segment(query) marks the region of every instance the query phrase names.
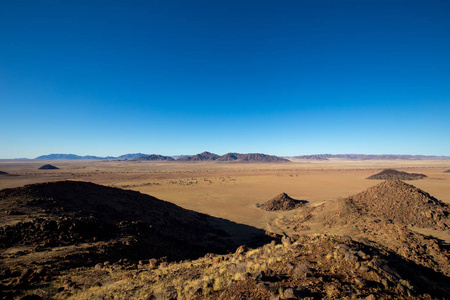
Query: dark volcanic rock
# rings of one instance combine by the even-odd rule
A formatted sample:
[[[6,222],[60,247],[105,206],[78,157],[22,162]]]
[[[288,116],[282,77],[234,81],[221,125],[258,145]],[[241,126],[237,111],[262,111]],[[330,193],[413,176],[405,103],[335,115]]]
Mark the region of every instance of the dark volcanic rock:
[[[9,173],[2,171],[0,171],[0,175],[5,175],[9,174]]]
[[[373,175],[366,178],[366,179],[383,180],[416,180],[425,178],[427,176],[423,174],[411,173],[409,173],[392,169],[386,169],[378,173]]]
[[[37,169],[42,170],[46,170],[59,169],[59,168],[49,164],[45,164],[47,165],[44,165]]]
[[[260,205],[258,205],[258,207],[267,211],[272,211],[281,210],[285,211],[287,210],[291,210],[304,205],[307,201],[303,201],[295,200],[290,197],[285,193],[282,193],[277,196],[271,200],[268,201]]]

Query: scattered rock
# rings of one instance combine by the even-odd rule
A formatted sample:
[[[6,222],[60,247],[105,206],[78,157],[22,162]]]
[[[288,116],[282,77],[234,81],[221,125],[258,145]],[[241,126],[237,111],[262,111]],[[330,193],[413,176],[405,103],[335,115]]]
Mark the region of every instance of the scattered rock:
[[[238,257],[244,253],[248,251],[248,247],[246,245],[242,245],[240,246],[236,249],[234,257],[235,255],[236,259]]]

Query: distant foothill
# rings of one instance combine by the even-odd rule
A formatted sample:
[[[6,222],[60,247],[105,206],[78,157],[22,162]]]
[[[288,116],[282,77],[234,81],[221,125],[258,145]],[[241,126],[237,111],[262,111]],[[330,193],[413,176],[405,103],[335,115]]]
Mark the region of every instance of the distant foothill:
[[[59,169],[59,168],[49,164],[45,164],[47,165],[44,165],[37,169],[42,170],[52,170]]]
[[[415,180],[422,179],[428,177],[424,174],[412,173],[402,172],[404,171],[398,171],[394,169],[386,169],[378,173],[368,177],[365,179],[380,180]]]

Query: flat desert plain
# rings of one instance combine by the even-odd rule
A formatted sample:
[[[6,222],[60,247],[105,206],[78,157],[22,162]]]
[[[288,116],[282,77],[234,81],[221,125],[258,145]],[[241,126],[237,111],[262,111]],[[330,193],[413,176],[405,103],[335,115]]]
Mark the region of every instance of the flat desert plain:
[[[28,184],[52,181],[69,180],[87,181],[103,185],[138,191],[178,205],[188,209],[278,233],[284,233],[275,225],[277,219],[287,216],[295,212],[269,212],[257,208],[255,204],[265,202],[284,192],[294,199],[307,201],[313,206],[341,197],[346,197],[360,192],[381,182],[380,180],[366,180],[367,177],[387,168],[393,168],[401,171],[426,174],[427,178],[407,182],[425,191],[443,202],[450,203],[450,173],[443,172],[450,169],[450,161],[440,160],[420,160],[360,161],[338,160],[319,161],[299,160],[288,163],[266,163],[262,164],[250,163],[199,163],[116,161],[41,161],[32,160],[28,161],[0,161],[0,170],[10,174],[0,176],[0,189],[18,187]],[[51,164],[59,168],[58,170],[37,170],[43,164]],[[438,233],[439,237],[450,242],[450,234]]]

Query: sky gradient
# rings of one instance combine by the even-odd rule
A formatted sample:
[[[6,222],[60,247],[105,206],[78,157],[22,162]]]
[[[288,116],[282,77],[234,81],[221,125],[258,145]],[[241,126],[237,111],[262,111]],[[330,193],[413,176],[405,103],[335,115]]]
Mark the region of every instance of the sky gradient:
[[[219,154],[230,152],[259,152],[284,156],[323,153],[405,154],[450,155],[450,1],[300,1],[165,1],[0,1],[0,158],[34,157],[51,153],[68,153],[103,156],[138,152],[168,155],[195,154],[206,150]]]

